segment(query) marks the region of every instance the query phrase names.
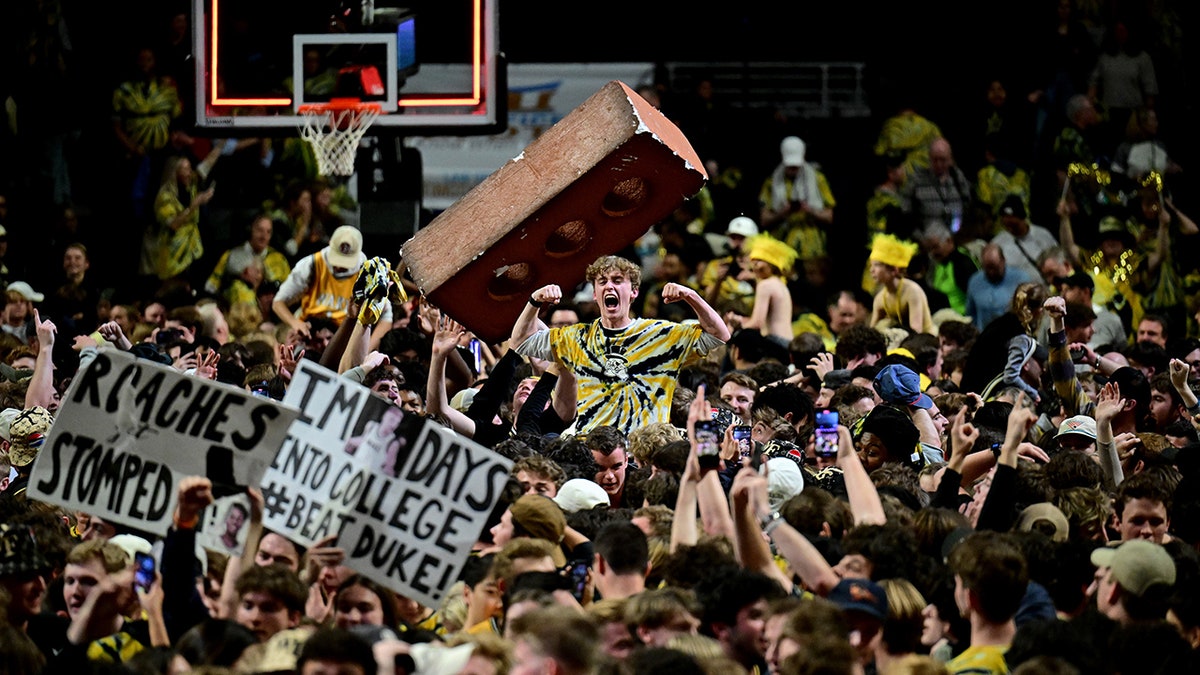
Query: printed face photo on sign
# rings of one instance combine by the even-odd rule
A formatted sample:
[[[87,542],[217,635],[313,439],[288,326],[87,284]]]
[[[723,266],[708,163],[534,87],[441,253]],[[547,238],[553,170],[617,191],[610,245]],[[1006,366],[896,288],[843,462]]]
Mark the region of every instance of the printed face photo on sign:
[[[346,551],[345,566],[426,606],[439,606],[471,553],[512,469],[510,460],[424,417],[407,414],[377,397],[365,387],[307,360],[300,362],[283,403],[300,411],[263,479],[264,527],[305,546],[336,533],[336,545]]]
[[[224,521],[225,529],[221,537],[222,541],[229,547],[235,547],[239,540],[239,535],[248,515],[244,507],[239,504],[233,503],[227,511]]]
[[[399,468],[403,465],[402,457],[406,440],[401,432],[405,416],[404,410],[381,399],[371,397],[366,400],[361,413],[355,422],[351,436],[346,442],[344,449],[346,453],[354,456],[372,468],[392,477],[396,476]]]
[[[244,549],[245,531],[250,519],[248,498],[246,493],[219,498],[206,509],[201,526],[197,532],[197,543],[203,548],[224,554],[240,556]]]

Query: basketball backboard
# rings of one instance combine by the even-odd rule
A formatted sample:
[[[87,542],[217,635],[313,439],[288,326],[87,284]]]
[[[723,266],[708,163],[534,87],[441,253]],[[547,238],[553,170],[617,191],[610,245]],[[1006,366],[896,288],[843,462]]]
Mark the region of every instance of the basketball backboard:
[[[299,106],[347,96],[380,103],[385,111],[373,123],[374,132],[404,135],[450,135],[493,134],[503,130],[506,116],[503,66],[498,43],[497,0],[193,0],[193,49],[196,67],[196,126],[223,134],[251,133],[300,127]]]

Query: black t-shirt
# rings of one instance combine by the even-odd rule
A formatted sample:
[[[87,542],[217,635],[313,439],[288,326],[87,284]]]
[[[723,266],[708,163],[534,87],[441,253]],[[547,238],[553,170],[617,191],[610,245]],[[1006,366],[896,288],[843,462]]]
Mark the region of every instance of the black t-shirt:
[[[62,652],[68,645],[66,633],[70,623],[68,618],[55,614],[43,613],[29,619],[26,630],[26,634],[42,653],[48,661]]]

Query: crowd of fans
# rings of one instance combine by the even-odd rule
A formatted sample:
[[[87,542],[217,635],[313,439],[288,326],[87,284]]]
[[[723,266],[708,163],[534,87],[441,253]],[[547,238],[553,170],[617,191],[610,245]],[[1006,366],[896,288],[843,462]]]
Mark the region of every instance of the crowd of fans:
[[[864,203],[838,202],[838,178],[810,160],[800,136],[780,138],[778,163],[748,188],[709,155],[710,184],[627,248],[596,260],[576,288],[536,287],[508,339],[491,345],[423,299],[390,252],[374,249],[357,226],[345,183],[317,176],[310,149],[298,139],[204,139],[189,134],[180,57],[188,16],[177,15],[164,49],[139,49],[136,73],[112,91],[123,220],[104,234],[79,226],[51,132],[25,141],[45,150],[48,192],[0,192],[0,272],[6,291],[0,347],[0,670],[7,673],[345,672],[350,673],[1149,673],[1190,671],[1200,647],[1200,490],[1200,333],[1195,316],[1197,226],[1175,201],[1185,175],[1157,135],[1153,67],[1119,21],[1101,39],[1065,8],[1059,68],[1032,109],[1010,102],[1003,82],[992,82],[980,138],[951,139],[912,106],[900,105],[878,130],[879,183]],[[514,461],[510,478],[456,584],[437,607],[424,605],[351,569],[335,535],[305,549],[286,531],[264,530],[262,495],[249,488],[250,509],[230,516],[251,531],[240,558],[197,547],[196,527],[218,486],[198,475],[179,483],[172,529],[164,538],[28,497],[30,473],[72,380],[101,350],[121,350],[185,374],[283,401],[300,360],[318,362],[394,405],[381,438],[409,415],[446,427]],[[648,85],[640,91],[696,140],[713,141],[712,105],[672,100]],[[59,22],[34,30],[33,64],[50,72],[69,49]],[[847,208],[863,211],[870,249],[866,258],[840,249],[836,228]],[[51,228],[9,217],[8,203],[45,198],[62,216]],[[987,161],[965,170],[956,163],[950,143],[986,148]],[[145,587],[134,587],[138,555],[153,557],[157,571]],[[1058,228],[1037,226],[1034,214],[1054,214]],[[390,443],[389,472],[404,449]]]

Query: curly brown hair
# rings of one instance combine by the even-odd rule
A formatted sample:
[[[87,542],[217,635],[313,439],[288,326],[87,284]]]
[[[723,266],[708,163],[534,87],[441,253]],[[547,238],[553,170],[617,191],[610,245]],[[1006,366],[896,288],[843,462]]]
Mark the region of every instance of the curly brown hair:
[[[601,257],[589,265],[585,273],[585,279],[592,282],[601,274],[613,271],[620,271],[628,278],[633,288],[637,289],[640,285],[642,272],[641,268],[623,257],[611,255]]]

